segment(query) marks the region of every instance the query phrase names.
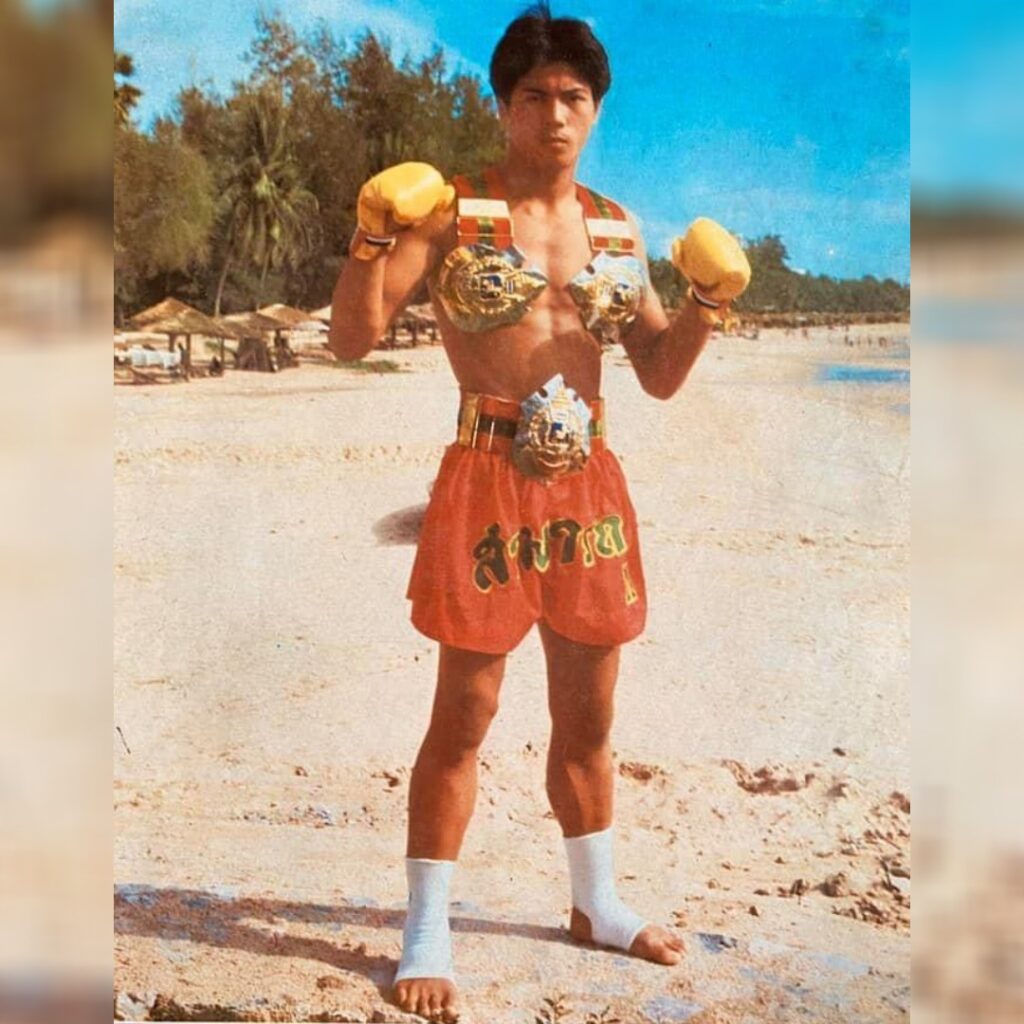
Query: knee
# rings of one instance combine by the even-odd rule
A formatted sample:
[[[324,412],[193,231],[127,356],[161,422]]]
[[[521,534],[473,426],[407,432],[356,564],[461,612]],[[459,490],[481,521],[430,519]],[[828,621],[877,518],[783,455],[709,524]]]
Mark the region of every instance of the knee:
[[[610,756],[610,739],[611,723],[598,719],[575,723],[572,729],[553,728],[551,738],[551,755],[559,761],[570,763],[582,762],[587,763],[603,759]]]
[[[436,717],[431,723],[424,746],[433,759],[446,763],[459,763],[475,757],[498,710],[498,700],[492,696],[474,695],[443,715]]]

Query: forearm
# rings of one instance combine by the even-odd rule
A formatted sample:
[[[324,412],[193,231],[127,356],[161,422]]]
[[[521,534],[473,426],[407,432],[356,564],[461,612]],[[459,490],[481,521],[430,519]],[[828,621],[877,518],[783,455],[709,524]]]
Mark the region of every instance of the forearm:
[[[371,351],[388,326],[384,297],[385,277],[387,254],[373,260],[361,260],[349,255],[339,276],[332,295],[331,319],[328,337],[328,348],[338,358],[347,360],[362,358]]]
[[[699,307],[687,299],[668,325],[640,349],[630,350],[629,354],[642,387],[648,394],[663,400],[672,397],[681,387],[704,347],[713,329],[701,316]]]

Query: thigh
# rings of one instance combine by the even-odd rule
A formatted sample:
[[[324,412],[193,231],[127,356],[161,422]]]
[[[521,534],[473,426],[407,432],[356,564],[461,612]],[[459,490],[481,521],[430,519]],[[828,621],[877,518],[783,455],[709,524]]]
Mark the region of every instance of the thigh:
[[[491,655],[440,644],[439,666],[430,727],[448,732],[467,733],[469,739],[480,738],[497,710],[500,689],[503,679],[506,659],[504,655]]]
[[[581,473],[571,474],[550,489],[550,506],[547,517],[551,559],[543,581],[543,620],[560,635],[591,645],[617,646],[636,637],[643,630],[646,616],[646,597],[635,514],[619,464],[610,450],[596,453]]]
[[[540,587],[535,573],[521,571],[515,548],[521,522],[518,472],[505,457],[453,445],[445,455],[422,526],[407,595],[412,601],[412,622],[422,633],[450,647],[504,655],[516,647],[541,615]]]
[[[582,739],[589,737],[602,738],[610,730],[614,712],[614,692],[618,676],[620,648],[616,646],[593,646],[565,638],[542,621],[539,626],[547,663],[549,708],[554,729],[568,730]]]

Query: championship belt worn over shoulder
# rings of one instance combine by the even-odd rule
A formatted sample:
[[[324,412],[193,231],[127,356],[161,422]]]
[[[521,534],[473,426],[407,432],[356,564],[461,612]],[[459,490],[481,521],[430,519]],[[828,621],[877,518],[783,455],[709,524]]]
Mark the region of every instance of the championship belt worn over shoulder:
[[[461,175],[455,177],[457,243],[442,264],[438,277],[438,295],[448,317],[459,330],[476,333],[517,323],[525,315],[534,299],[548,284],[544,275],[527,267],[525,257],[514,247],[511,217],[502,181],[494,169],[490,168],[481,175],[472,177]]]
[[[635,255],[636,243],[631,225],[624,209],[614,201],[578,183],[576,193],[584,212],[585,224],[594,256],[588,265],[569,282],[569,292],[580,313],[584,325],[603,345],[618,342],[637,316],[645,294],[645,269]]]

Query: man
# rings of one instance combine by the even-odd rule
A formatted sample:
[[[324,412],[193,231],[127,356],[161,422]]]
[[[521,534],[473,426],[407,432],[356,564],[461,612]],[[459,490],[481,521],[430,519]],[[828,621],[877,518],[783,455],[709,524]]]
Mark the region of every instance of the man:
[[[580,941],[618,948],[666,966],[679,962],[684,947],[679,937],[638,917],[616,896],[611,845],[613,770],[609,737],[620,646],[643,630],[646,602],[633,508],[617,461],[605,444],[600,388],[602,343],[621,339],[645,391],[665,400],[679,389],[711,332],[749,280],[749,267],[736,241],[711,221],[699,220],[674,247],[673,260],[692,282],[686,303],[670,324],[647,276],[645,251],[635,223],[617,204],[576,184],[575,169],[611,81],[605,51],[584,22],[555,18],[540,4],[509,25],[492,58],[491,78],[508,144],[504,160],[477,179],[457,178],[449,185],[428,165],[412,163],[390,168],[364,184],[359,201],[359,226],[333,297],[330,349],[342,359],[363,357],[424,282],[428,281],[446,351],[462,391],[457,438],[444,457],[424,523],[409,589],[414,625],[441,644],[433,714],[411,777],[407,861],[410,900],[393,996],[402,1009],[431,1017],[451,1015],[455,1000],[448,918],[448,884],[476,798],[476,753],[495,713],[506,656],[537,622],[547,662],[552,731],[547,768],[547,793],[566,840],[573,904],[569,932]]]

